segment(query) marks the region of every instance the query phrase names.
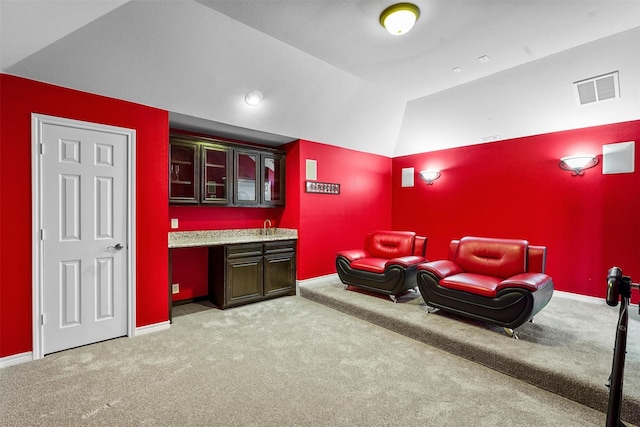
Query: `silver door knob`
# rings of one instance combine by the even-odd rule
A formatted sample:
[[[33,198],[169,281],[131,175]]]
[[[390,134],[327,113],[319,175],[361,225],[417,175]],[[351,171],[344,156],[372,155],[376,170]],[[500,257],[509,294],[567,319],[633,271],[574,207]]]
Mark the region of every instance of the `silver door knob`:
[[[118,243],[114,246],[110,246],[106,248],[108,249],[111,249],[122,250],[124,247],[122,243]]]

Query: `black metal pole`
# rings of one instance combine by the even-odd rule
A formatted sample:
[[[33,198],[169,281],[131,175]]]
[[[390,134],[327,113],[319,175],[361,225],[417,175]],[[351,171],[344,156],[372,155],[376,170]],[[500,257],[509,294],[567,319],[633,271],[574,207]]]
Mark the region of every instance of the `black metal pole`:
[[[621,304],[617,326],[611,375],[609,379],[609,395],[606,422],[606,427],[624,427],[625,425],[620,419],[621,408],[625,358],[627,341],[628,319],[628,310],[631,294],[631,287],[638,284],[631,284],[631,278],[627,276],[623,276],[621,268],[613,267],[608,271],[606,303],[611,306],[616,306],[619,299]]]
[[[628,310],[629,296],[622,296],[619,318],[617,327],[612,369],[610,380],[610,387],[606,423],[606,427],[613,427],[624,426],[620,419],[622,399],[624,369],[627,338]]]

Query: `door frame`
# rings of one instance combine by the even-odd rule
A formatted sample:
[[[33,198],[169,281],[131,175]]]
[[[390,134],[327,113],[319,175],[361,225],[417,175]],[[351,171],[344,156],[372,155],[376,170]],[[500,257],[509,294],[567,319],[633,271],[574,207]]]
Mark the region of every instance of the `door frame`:
[[[43,248],[41,236],[41,231],[43,224],[43,208],[42,198],[43,194],[41,149],[42,127],[47,124],[120,134],[125,136],[127,140],[126,154],[128,159],[126,167],[126,212],[126,244],[128,248],[126,255],[127,270],[126,274],[127,316],[127,336],[131,337],[135,336],[136,316],[136,221],[136,196],[135,192],[136,186],[136,131],[131,129],[58,117],[40,114],[31,113],[32,133],[31,167],[32,171],[32,337],[33,343],[32,356],[33,360],[44,357],[42,313],[43,305]]]

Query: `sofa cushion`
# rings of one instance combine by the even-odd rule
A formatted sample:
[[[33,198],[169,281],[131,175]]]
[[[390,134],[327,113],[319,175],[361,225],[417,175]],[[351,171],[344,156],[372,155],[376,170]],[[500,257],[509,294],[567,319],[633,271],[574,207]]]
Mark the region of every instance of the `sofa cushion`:
[[[497,289],[501,281],[499,278],[495,277],[472,273],[460,273],[445,278],[439,281],[440,285],[446,288],[467,292],[478,295],[491,298],[496,296]]]
[[[405,256],[413,255],[415,232],[397,231],[376,231],[371,234],[366,250],[375,258],[384,258],[388,259]]]
[[[455,261],[465,272],[497,277],[504,279],[526,271],[527,251],[528,242],[526,240],[508,239],[501,239],[474,237],[465,237],[460,240],[455,257]]]
[[[372,272],[375,273],[384,273],[385,267],[389,259],[381,258],[375,258],[371,257],[361,259],[351,262],[350,267],[354,269]]]

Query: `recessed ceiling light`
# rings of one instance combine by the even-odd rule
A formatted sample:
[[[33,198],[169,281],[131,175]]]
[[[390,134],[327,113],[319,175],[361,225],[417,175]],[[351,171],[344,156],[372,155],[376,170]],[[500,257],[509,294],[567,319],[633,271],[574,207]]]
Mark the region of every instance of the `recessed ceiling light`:
[[[485,63],[490,61],[490,58],[486,55],[482,55],[484,56],[480,56],[478,59],[481,63]]]
[[[459,67],[455,67],[451,70],[455,73],[459,73],[462,72],[462,69]]]
[[[247,93],[245,97],[245,101],[248,105],[252,106],[256,106],[260,104],[263,98],[263,96],[261,92],[257,91],[254,91]]]

